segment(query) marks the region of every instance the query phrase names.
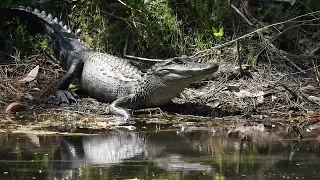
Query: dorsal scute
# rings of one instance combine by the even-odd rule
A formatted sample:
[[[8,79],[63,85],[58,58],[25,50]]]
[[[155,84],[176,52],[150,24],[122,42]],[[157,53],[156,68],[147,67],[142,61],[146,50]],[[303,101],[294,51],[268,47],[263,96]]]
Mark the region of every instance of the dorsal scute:
[[[100,63],[96,66],[100,66],[104,69],[109,69],[108,73],[109,72],[112,72],[114,78],[119,78],[123,80],[133,81],[134,80],[140,80],[143,75],[144,74],[140,71],[134,66],[129,63],[127,59],[125,59],[115,56],[109,54],[101,53],[97,53],[99,52],[94,53],[90,52],[90,58],[88,57],[86,58],[94,60],[93,61],[93,63]]]
[[[34,10],[34,13],[39,14],[40,12],[36,7]]]
[[[47,16],[47,20],[51,22],[53,19],[53,17],[51,13],[50,12]]]
[[[53,23],[57,23],[56,24],[58,23],[58,19],[59,18],[55,17],[54,16]]]
[[[32,12],[32,8],[28,6],[25,10],[29,12]]]
[[[42,17],[46,17],[47,15],[48,14],[44,11],[41,11],[41,15]]]

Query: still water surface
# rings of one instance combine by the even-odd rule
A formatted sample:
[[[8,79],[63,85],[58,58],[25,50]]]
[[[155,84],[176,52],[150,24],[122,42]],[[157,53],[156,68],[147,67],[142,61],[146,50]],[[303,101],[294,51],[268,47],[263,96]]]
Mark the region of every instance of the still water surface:
[[[283,139],[275,133],[267,133],[263,135],[256,135],[257,138],[248,138],[242,141],[238,136],[227,134],[217,133],[211,128],[206,130],[184,131],[168,130],[155,132],[145,131],[130,131],[125,129],[111,130],[100,135],[78,136],[39,135],[25,134],[10,134],[6,133],[0,134],[0,180],[11,179],[77,179],[81,180],[96,179],[203,179],[217,180],[238,179],[262,180],[271,179],[305,179],[309,180],[320,179],[319,143],[315,140],[297,141]]]

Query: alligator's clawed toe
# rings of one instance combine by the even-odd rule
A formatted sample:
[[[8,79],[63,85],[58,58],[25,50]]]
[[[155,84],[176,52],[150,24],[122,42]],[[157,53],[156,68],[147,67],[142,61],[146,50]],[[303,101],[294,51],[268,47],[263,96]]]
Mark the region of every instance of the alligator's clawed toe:
[[[59,90],[56,92],[56,96],[58,100],[58,103],[59,105],[64,104],[70,104],[75,103],[77,102],[75,98],[74,99],[74,95],[72,95],[72,93],[66,90]]]

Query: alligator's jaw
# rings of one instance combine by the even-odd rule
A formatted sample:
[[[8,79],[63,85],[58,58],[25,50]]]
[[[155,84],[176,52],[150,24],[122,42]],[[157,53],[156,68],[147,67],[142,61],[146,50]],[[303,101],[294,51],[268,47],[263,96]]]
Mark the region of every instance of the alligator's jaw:
[[[157,65],[148,72],[158,78],[161,82],[162,83],[168,86],[170,85],[185,84],[189,85],[189,84],[209,77],[218,70],[219,67],[218,64],[198,63],[191,59],[186,58],[182,60],[180,59],[175,59],[169,60],[158,65]]]
[[[165,63],[158,65],[154,68],[150,70],[149,74],[141,85],[141,91],[136,94],[143,94],[144,96],[140,102],[141,107],[153,107],[162,105],[170,102],[173,98],[178,96],[182,91],[192,83],[197,82],[210,77],[217,71],[219,67],[217,64],[195,63],[190,60],[179,62],[173,62]]]

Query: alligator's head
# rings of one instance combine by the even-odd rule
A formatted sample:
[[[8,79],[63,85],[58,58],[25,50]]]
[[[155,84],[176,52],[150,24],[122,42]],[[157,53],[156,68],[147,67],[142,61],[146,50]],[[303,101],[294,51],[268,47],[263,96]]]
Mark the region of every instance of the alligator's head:
[[[176,97],[190,84],[211,77],[213,73],[217,71],[219,67],[217,64],[199,63],[191,59],[187,58],[174,58],[157,64],[148,70],[145,77],[141,83],[142,88],[138,88],[138,94],[144,96],[143,101],[140,105],[143,107],[156,107],[168,103],[172,98]]]
[[[144,100],[141,106],[151,107],[153,106],[157,106],[168,103],[171,99],[177,96],[190,84],[211,77],[213,73],[217,71],[219,67],[217,64],[199,63],[191,59],[187,58],[172,58],[174,59],[167,60],[161,63],[157,64],[148,70],[145,77],[140,89],[140,94],[145,95]]]
[[[152,74],[157,77],[160,82],[161,83],[165,85],[176,85],[181,84],[188,85],[191,83],[202,80],[209,77],[218,70],[219,67],[218,64],[200,63],[196,62],[193,60],[188,58],[182,57],[180,58],[174,58],[158,64],[152,68]]]

